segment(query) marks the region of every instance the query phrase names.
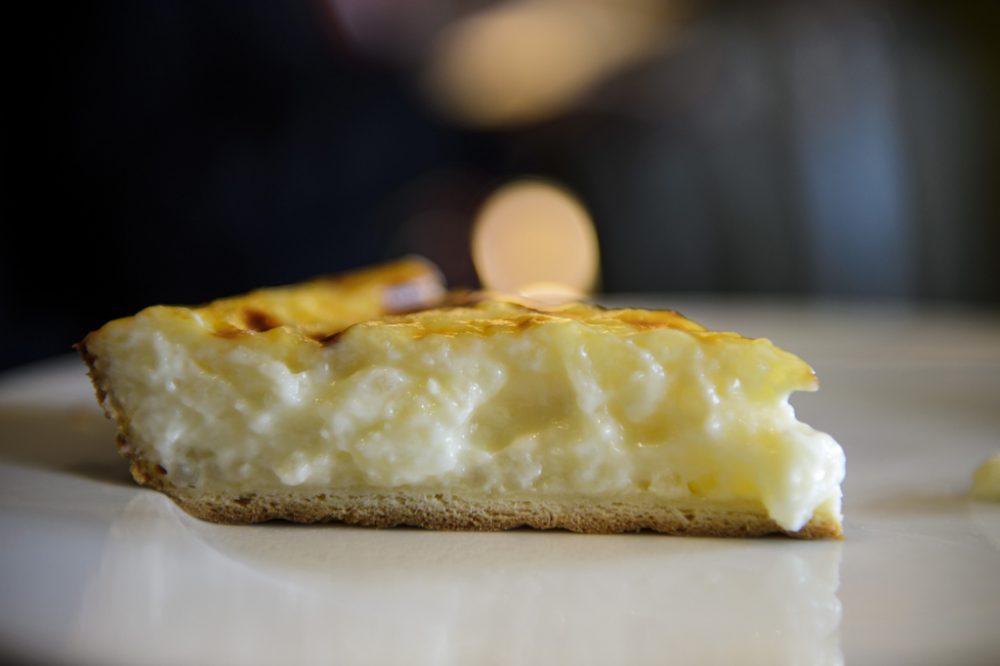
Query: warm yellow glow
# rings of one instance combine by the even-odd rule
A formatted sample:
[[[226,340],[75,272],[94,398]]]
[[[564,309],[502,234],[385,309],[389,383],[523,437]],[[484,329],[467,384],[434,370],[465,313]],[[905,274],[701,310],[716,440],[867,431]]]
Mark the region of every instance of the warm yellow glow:
[[[583,296],[594,288],[598,274],[599,254],[597,237],[587,211],[571,193],[553,184],[536,180],[521,180],[502,187],[487,200],[480,211],[473,234],[473,257],[480,280],[487,289],[520,294],[541,301],[563,301]]]
[[[662,43],[664,18],[673,4],[656,0],[622,0],[614,3],[601,0],[517,0],[475,14],[452,25],[441,36],[428,64],[427,83],[433,99],[454,119],[471,125],[490,126],[524,123],[551,117],[562,111],[612,73],[653,53]]]
[[[997,454],[983,463],[975,472],[973,478],[972,492],[973,496],[982,499],[986,499],[1000,501],[1000,454]]]
[[[568,287],[562,284],[551,282],[537,282],[520,287],[517,292],[523,302],[529,305],[537,304],[543,306],[553,306],[584,299],[587,294],[582,291]]]

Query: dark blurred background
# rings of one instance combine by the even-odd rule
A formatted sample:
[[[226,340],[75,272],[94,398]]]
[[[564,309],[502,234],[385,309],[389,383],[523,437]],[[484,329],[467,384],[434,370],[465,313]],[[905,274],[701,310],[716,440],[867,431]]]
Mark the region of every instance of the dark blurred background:
[[[559,183],[590,212],[601,246],[601,285],[605,292],[694,291],[968,303],[994,309],[1000,299],[1000,3],[979,1],[668,2],[648,0],[524,0],[502,3],[451,0],[330,0],[303,2],[118,2],[40,6],[8,19],[0,256],[0,369],[58,353],[104,321],[158,302],[190,303],[418,252],[437,260],[453,284],[475,286],[477,278],[469,253],[469,233],[483,200],[503,184],[530,175]]]

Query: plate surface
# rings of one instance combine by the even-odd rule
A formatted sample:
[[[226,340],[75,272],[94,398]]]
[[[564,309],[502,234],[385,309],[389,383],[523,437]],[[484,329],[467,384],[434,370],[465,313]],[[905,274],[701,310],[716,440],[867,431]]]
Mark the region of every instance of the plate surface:
[[[766,336],[814,364],[824,386],[818,394],[799,394],[793,401],[802,419],[833,434],[848,452],[845,542],[673,538],[654,535],[588,536],[559,532],[453,533],[274,524],[249,527],[217,526],[190,518],[160,494],[134,486],[114,449],[112,426],[100,415],[79,360],[65,357],[6,373],[0,384],[0,659],[44,663],[93,664],[309,663],[384,664],[723,664],[1000,664],[1000,503],[974,502],[965,497],[973,468],[1000,449],[1000,318],[982,313],[900,308],[645,298],[629,304],[672,306],[714,328]]]

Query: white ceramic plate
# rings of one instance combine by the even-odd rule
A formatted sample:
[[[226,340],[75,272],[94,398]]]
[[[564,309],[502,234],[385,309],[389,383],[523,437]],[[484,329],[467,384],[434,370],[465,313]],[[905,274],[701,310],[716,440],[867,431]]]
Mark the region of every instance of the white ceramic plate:
[[[559,532],[455,533],[274,524],[248,527],[216,526],[190,518],[160,494],[134,486],[114,449],[112,426],[100,416],[79,361],[67,357],[5,374],[0,385],[0,657],[28,662],[86,664],[293,664],[298,663],[397,664],[995,664],[1000,663],[1000,504],[969,501],[965,495],[974,466],[1000,449],[1000,319],[951,311],[712,302],[671,301],[709,325],[770,337],[814,363],[824,389],[794,399],[802,419],[837,436],[848,454],[845,542],[672,538],[655,535],[587,536]]]

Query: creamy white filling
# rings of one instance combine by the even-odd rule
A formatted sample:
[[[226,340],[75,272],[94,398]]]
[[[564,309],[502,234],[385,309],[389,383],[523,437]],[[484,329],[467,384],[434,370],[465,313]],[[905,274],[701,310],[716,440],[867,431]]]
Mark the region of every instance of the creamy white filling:
[[[801,529],[819,507],[839,515],[840,486],[844,473],[844,453],[831,437],[797,421],[787,399],[791,390],[812,388],[800,361],[764,342],[701,341],[686,333],[662,328],[619,337],[570,321],[541,325],[513,334],[408,337],[407,331],[373,328],[326,346],[290,343],[292,334],[282,329],[227,341],[209,335],[196,317],[177,321],[151,311],[138,316],[130,326],[112,327],[98,344],[114,350],[107,371],[114,393],[128,417],[131,437],[182,486],[231,490],[425,487],[475,493],[542,493],[600,498],[640,492],[669,497],[759,501],[782,528]]]

